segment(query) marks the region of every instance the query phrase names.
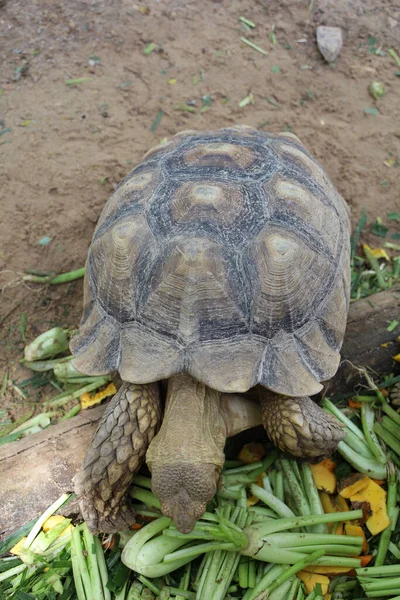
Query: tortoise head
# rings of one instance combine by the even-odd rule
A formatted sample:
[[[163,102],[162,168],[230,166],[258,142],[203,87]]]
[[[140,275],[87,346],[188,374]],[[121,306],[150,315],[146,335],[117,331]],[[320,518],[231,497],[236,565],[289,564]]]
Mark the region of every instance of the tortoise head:
[[[178,463],[152,467],[152,490],[160,500],[162,513],[166,516],[172,518],[179,531],[183,533],[190,533],[198,519],[205,513],[207,504],[216,493],[220,470],[217,465],[208,463]]]

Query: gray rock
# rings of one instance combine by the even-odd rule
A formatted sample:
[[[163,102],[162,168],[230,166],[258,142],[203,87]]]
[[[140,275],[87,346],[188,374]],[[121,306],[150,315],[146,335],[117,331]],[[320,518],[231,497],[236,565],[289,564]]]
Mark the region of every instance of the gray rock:
[[[316,30],[317,42],[319,50],[326,61],[330,63],[334,62],[339,55],[342,48],[343,42],[342,32],[341,28],[337,27],[318,26]]]

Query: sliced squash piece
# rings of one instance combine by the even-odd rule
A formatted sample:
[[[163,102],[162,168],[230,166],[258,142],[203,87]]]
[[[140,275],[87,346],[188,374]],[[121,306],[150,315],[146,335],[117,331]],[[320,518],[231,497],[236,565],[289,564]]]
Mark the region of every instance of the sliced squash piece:
[[[340,494],[335,496],[334,501],[336,507],[339,512],[346,512],[350,511],[350,508],[348,504],[344,498],[343,498]]]
[[[304,570],[297,573],[297,577],[301,579],[304,584],[305,588],[307,594],[310,594],[318,583],[321,585],[323,595],[327,594],[329,583],[329,577],[315,573],[310,573]]]
[[[239,460],[246,464],[251,464],[260,461],[265,455],[265,450],[264,445],[256,442],[251,442],[244,445],[241,450],[238,456]]]
[[[363,529],[362,526],[353,524],[351,523],[345,523],[344,527],[345,529],[345,534],[351,536],[359,536],[363,538],[362,553],[367,554],[368,550],[368,545],[366,537]]]
[[[337,480],[334,471],[323,464],[325,461],[315,464],[311,464],[310,467],[312,472],[315,485],[317,489],[332,494],[336,491],[337,484]]]
[[[336,463],[332,460],[329,458],[325,458],[324,460],[317,464],[320,464],[327,468],[328,470],[333,471],[334,471],[336,467]]]
[[[347,573],[353,569],[351,567],[329,566],[313,565],[304,568],[303,571],[319,574],[326,575],[333,575]]]
[[[358,491],[350,496],[351,502],[365,503],[369,503],[372,514],[366,519],[366,525],[372,535],[376,535],[386,529],[391,523],[390,519],[387,513],[386,500],[386,491],[375,482],[368,477],[367,485],[362,488]]]
[[[66,517],[57,514],[50,517],[43,523],[42,528],[45,533],[46,533],[55,526],[58,525],[63,522],[66,518]]]
[[[27,538],[28,537],[24,536],[9,550],[10,553],[14,555],[19,556],[20,555],[23,548],[25,542]]]
[[[366,487],[369,481],[369,477],[361,474],[354,474],[343,480],[341,488],[339,491],[340,495],[344,498],[349,498],[359,491]]]
[[[326,514],[338,512],[336,507],[334,505],[331,497],[327,492],[323,491],[319,491],[319,495],[323,509]]]

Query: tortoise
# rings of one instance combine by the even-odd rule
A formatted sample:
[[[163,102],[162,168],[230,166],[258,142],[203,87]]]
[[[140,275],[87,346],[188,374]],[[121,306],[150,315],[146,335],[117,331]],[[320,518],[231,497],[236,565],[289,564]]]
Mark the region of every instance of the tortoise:
[[[256,392],[258,416],[272,442],[293,456],[314,460],[331,454],[345,435],[341,425],[310,399],[338,369],[349,303],[350,261],[350,210],[321,167],[293,133],[269,134],[244,125],[208,132],[184,131],[151,150],[115,190],[102,212],[88,251],[84,284],[84,310],[79,332],[71,341],[75,369],[90,376],[118,372],[123,384],[108,406],[74,483],[83,515],[92,531],[113,532],[127,527],[135,517],[126,495],[130,482],[146,458],[152,477],[152,489],[160,500],[163,514],[172,518],[180,531],[189,533],[215,493],[224,458],[226,436],[255,423],[256,417],[246,420],[245,398],[233,426],[224,418],[230,395]],[[167,381],[167,393],[163,418],[159,383]]]

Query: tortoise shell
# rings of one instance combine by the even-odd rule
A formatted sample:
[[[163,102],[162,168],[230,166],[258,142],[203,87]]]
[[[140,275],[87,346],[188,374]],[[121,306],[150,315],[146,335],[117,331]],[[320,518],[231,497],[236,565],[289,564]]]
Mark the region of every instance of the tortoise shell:
[[[350,262],[350,227],[348,207],[328,179],[323,169],[293,134],[268,134],[243,125],[211,132],[184,131],[146,154],[141,162],[116,189],[105,206],[90,245],[86,266],[83,316],[78,335],[70,342],[76,369],[93,376],[118,371],[125,382],[150,383],[184,371],[213,388],[224,392],[243,392],[258,384],[285,395],[306,396],[320,391],[322,382],[333,376],[338,367],[349,302]]]

